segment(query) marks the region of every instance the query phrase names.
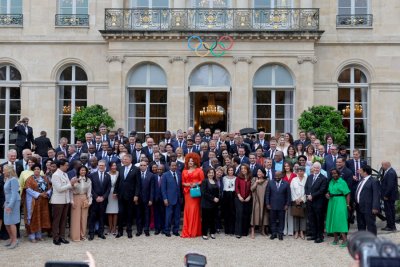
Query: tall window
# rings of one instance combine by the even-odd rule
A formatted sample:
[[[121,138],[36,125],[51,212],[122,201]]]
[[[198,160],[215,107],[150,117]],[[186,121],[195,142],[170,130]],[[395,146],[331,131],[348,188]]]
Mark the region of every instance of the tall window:
[[[231,7],[231,0],[192,0],[192,6],[195,8],[227,8]]]
[[[253,100],[254,105],[253,108],[254,118],[253,125],[258,129],[264,129],[266,133],[270,136],[274,135],[278,131],[282,133],[287,132],[293,133],[294,101],[294,84],[292,76],[287,69],[279,65],[268,65],[261,68],[256,72],[253,83],[253,91],[254,89]]]
[[[369,14],[369,0],[339,0],[338,3],[338,14],[341,15],[352,15],[365,14]]]
[[[59,88],[58,105],[58,120],[57,141],[62,137],[66,137],[71,143],[75,143],[75,138],[74,129],[71,125],[71,119],[75,112],[81,110],[82,108],[87,106],[87,76],[85,72],[81,67],[74,65],[69,66],[62,71],[58,83]]]
[[[293,7],[293,0],[254,0],[254,8],[288,8]]]
[[[22,14],[22,0],[0,0],[0,14]]]
[[[364,157],[368,157],[368,91],[369,85],[365,74],[361,69],[354,67],[349,67],[342,71],[338,79],[339,84],[338,89],[338,110],[342,111],[343,119],[343,125],[346,127],[348,136],[346,145],[350,150],[350,156],[355,148],[359,149]]]
[[[142,8],[168,8],[169,6],[169,0],[131,0],[131,7]]]
[[[6,152],[11,148],[13,148],[13,144],[15,144],[16,135],[10,132],[20,118],[21,109],[20,92],[20,88],[21,76],[19,71],[14,67],[9,65],[1,66],[0,64],[0,158],[3,159],[6,157]]]
[[[129,75],[127,83],[128,85],[128,130],[134,130],[143,138],[145,134],[150,134],[158,140],[167,129],[167,82],[165,73],[159,66],[152,64],[144,64],[132,70],[134,71]]]
[[[58,4],[59,14],[71,15],[72,14],[88,14],[88,1],[90,0],[59,0]]]

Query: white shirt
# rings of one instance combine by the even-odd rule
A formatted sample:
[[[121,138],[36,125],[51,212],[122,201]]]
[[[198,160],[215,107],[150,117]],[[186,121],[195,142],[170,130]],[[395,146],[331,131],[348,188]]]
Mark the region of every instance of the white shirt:
[[[366,176],[368,177],[363,178],[362,182],[360,184],[357,188],[356,193],[358,190],[358,193],[356,197],[357,203],[361,202],[360,201],[360,195],[363,188],[365,184],[370,177],[371,176]]]
[[[235,190],[235,183],[236,177],[232,178],[228,178],[228,176],[224,176],[223,179],[223,191],[225,191],[234,192]]]

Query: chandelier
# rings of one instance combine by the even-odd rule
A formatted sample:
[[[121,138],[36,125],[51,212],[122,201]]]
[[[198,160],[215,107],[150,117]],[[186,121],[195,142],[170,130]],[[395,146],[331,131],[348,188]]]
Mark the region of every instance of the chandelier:
[[[354,107],[354,113],[356,117],[361,117],[363,112],[363,108],[361,104],[355,104]],[[350,105],[348,105],[343,109],[342,110],[342,115],[345,117],[349,117],[350,115]]]
[[[201,0],[199,4],[199,7],[204,8],[208,8],[210,6],[210,2],[212,2],[214,8],[215,7],[225,7],[226,5],[226,4],[225,0]]]
[[[219,106],[215,105],[215,98],[214,94],[210,94],[209,96],[208,103],[207,107],[203,107],[200,111],[200,116],[204,122],[205,121],[208,124],[213,125],[224,119],[223,118],[224,114],[224,110]]]
[[[71,110],[72,110],[71,104],[70,104],[66,106],[63,106],[63,114],[71,114]],[[75,112],[77,112],[81,111],[83,107],[79,106],[76,106],[75,108]]]

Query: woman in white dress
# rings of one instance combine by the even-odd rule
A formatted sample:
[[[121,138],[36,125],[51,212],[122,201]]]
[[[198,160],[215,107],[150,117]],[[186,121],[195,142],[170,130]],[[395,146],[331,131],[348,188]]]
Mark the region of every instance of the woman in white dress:
[[[117,226],[118,206],[118,201],[117,197],[114,193],[113,195],[115,185],[119,174],[117,170],[118,168],[116,162],[109,162],[109,172],[108,172],[111,177],[111,188],[110,193],[108,197],[108,202],[106,210],[106,214],[108,214],[109,232],[111,234],[116,235],[117,231]]]

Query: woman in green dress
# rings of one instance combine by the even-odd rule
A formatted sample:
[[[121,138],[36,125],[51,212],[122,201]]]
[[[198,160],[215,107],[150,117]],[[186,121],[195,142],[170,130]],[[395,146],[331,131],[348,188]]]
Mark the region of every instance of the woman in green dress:
[[[339,234],[341,235],[343,241],[340,247],[347,247],[348,220],[348,211],[350,200],[350,190],[347,184],[340,176],[340,172],[336,169],[331,169],[331,175],[332,179],[329,184],[328,191],[325,198],[329,199],[326,221],[326,233],[334,233],[334,241],[330,244],[337,245],[339,241]]]

